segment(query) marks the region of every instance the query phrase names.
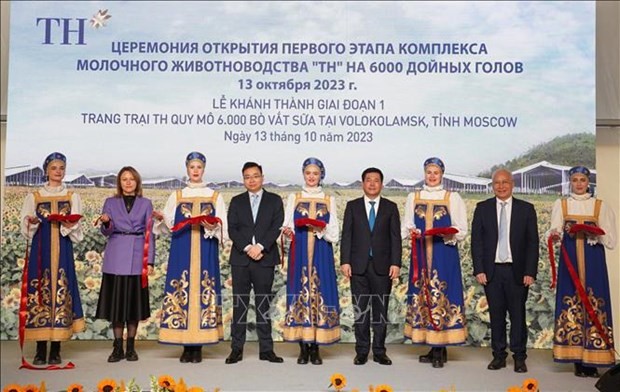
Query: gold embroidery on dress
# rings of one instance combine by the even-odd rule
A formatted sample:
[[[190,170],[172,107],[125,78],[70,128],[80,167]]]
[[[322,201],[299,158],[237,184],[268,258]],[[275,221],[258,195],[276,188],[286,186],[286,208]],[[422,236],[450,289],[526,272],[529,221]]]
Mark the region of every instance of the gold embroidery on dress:
[[[61,268],[58,271],[56,295],[56,304],[54,325],[66,327],[72,324],[73,317],[72,304],[72,297],[69,291],[69,284],[65,269]]]
[[[417,218],[423,219],[425,218],[427,206],[426,204],[417,204],[415,208],[414,213],[419,217]]]
[[[201,205],[201,209],[200,214],[203,215],[209,216],[213,214],[215,209],[212,203],[204,203],[202,204]]]
[[[41,279],[41,298],[38,297],[39,293],[38,286],[39,288],[39,279],[35,278],[30,281],[30,286],[35,289],[35,292],[28,294],[28,318],[26,324],[30,327],[42,327],[48,324],[51,318],[51,303],[50,280],[50,269],[45,269],[42,274]]]
[[[451,304],[448,297],[444,293],[447,287],[447,282],[439,280],[437,270],[433,270],[432,277],[428,282],[428,288],[430,296],[431,312],[434,324],[441,330],[456,326],[458,324],[465,325],[465,318],[460,306]],[[424,292],[420,291],[417,295],[413,295],[412,304],[408,307],[407,312],[406,321],[411,325],[415,327],[425,327],[430,323],[429,312]],[[429,279],[424,276],[415,283],[416,287],[422,290],[422,279]]]
[[[187,325],[187,310],[182,309],[188,305],[188,292],[187,290],[189,283],[187,279],[188,271],[184,269],[179,280],[171,280],[170,284],[174,289],[174,291],[167,293],[163,301],[163,309],[162,324],[168,324],[168,328],[174,329],[179,328],[185,328]]]
[[[556,343],[567,345],[575,345],[582,346],[584,341],[583,328],[584,321],[586,316],[584,307],[577,292],[572,296],[567,295],[563,299],[563,303],[568,306],[562,310],[556,321],[556,329],[554,338]],[[588,288],[588,299],[603,328],[607,329],[607,334],[613,346],[613,332],[607,321],[608,318],[607,313],[602,311],[605,305],[604,299],[595,297],[592,288]],[[588,345],[598,349],[607,349],[604,339],[600,335],[595,325],[591,324],[586,333]]]
[[[58,213],[61,215],[69,215],[71,212],[71,205],[69,201],[59,201],[58,204]]]
[[[309,203],[307,202],[301,202],[297,204],[296,211],[301,215],[305,217],[309,216]]]
[[[324,304],[324,299],[316,289],[321,284],[315,267],[314,266],[310,280],[307,275],[307,267],[303,267],[301,276],[302,288],[295,302],[291,304],[286,316],[286,325],[297,324],[309,324],[320,327],[332,327],[338,325],[339,317],[336,307],[328,306]],[[310,303],[310,309],[308,309],[307,303]]]
[[[51,213],[51,207],[50,203],[39,203],[37,207],[37,211],[42,217],[47,218]]]
[[[217,303],[217,296],[215,288],[215,278],[209,278],[209,271],[203,271],[203,278],[201,281],[202,292],[201,293],[201,300],[203,307],[200,318],[201,322],[201,327],[216,327],[217,325],[222,323],[222,309]]]
[[[436,220],[440,220],[440,219],[448,214],[448,210],[447,210],[446,206],[440,205],[438,206],[434,206],[433,215],[433,219]]]
[[[192,215],[192,204],[190,203],[181,203],[180,206],[180,211],[182,215],[186,218],[190,218]]]
[[[316,203],[316,218],[322,217],[326,216],[329,212],[329,211],[326,204],[322,203]]]

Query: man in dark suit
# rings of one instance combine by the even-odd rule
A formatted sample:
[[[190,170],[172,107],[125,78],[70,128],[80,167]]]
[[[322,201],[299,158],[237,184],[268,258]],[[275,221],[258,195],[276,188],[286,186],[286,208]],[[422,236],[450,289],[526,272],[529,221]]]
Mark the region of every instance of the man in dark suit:
[[[345,209],[341,245],[341,272],[351,280],[351,289],[356,317],[355,323],[356,353],[354,364],[361,365],[366,363],[371,346],[370,341],[370,311],[372,316],[373,339],[372,344],[373,360],[383,365],[391,365],[392,361],[386,354],[385,342],[387,326],[387,312],[392,280],[399,278],[402,252],[400,229],[400,216],[396,204],[380,195],[383,185],[383,173],[378,168],[368,168],[362,174],[364,196],[348,202]]]
[[[536,278],[539,255],[539,242],[536,213],[533,204],[512,197],[514,182],[510,171],[499,169],[493,175],[492,184],[495,197],[478,203],[474,213],[471,236],[471,246],[473,262],[473,272],[478,282],[484,286],[490,314],[493,359],[488,366],[491,371],[506,367],[507,348],[506,329],[506,311],[510,318],[510,349],[513,353],[514,371],[520,373],[527,372],[526,359],[527,333],[525,307],[529,287],[533,284]]]
[[[249,306],[250,290],[254,288],[256,315],[256,325],[259,342],[259,359],[279,363],[284,361],[274,353],[269,314],[271,301],[273,297],[272,288],[274,277],[274,268],[280,260],[277,241],[284,218],[283,202],[280,196],[262,189],[263,179],[262,167],[254,162],[246,162],[242,170],[244,185],[247,191],[232,198],[228,212],[228,234],[233,243],[230,256],[233,296],[233,318],[231,326],[232,350],[225,362],[230,364],[242,361],[244,344],[246,337],[246,323]]]

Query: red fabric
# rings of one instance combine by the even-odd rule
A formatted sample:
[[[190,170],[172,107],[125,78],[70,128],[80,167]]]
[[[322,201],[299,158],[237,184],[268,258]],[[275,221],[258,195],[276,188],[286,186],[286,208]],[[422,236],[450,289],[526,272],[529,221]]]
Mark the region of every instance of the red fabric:
[[[200,216],[191,217],[184,220],[174,225],[171,231],[175,232],[183,228],[188,225],[200,224],[203,222],[213,225],[220,223],[221,225],[221,219],[217,217],[204,215],[198,215]]]
[[[601,235],[605,235],[605,234],[604,230],[599,227],[591,225],[583,224],[575,224],[573,225],[572,225],[569,231],[570,234],[575,234],[579,232],[583,232],[588,234]]]
[[[442,227],[438,228],[432,228],[425,231],[423,235],[428,236],[449,235],[458,233],[458,229],[457,229],[453,227]]]
[[[414,257],[413,259],[414,263],[414,268],[411,285],[415,283],[418,279],[418,273],[419,267],[417,257],[416,245],[415,241],[420,240],[420,247],[423,265],[421,273],[422,277],[422,283],[420,291],[422,298],[428,309],[429,321],[435,331],[441,330],[432,317],[431,298],[430,292],[428,287],[429,283],[429,274],[427,268],[428,263],[427,262],[424,241],[414,233],[412,235],[412,250]]]
[[[317,227],[322,228],[326,227],[326,223],[324,221],[308,218],[301,218],[295,220],[295,226],[298,227],[304,227],[309,225]]]
[[[572,281],[578,293],[580,300],[585,307],[590,320],[595,326],[598,332],[603,339],[608,348],[613,348],[608,335],[607,332],[603,327],[594,310],[588,298],[585,290],[581,283],[580,279],[571,262],[568,254],[563,244],[561,246],[561,250],[564,262],[567,268]]]
[[[82,215],[76,214],[65,215],[57,214],[51,214],[46,218],[51,222],[67,222],[71,223],[78,222],[82,217]]]
[[[145,234],[145,238],[143,250],[143,258],[142,267],[141,280],[142,288],[146,288],[148,285],[148,265],[149,253],[150,239],[152,227],[152,217],[148,218]]]
[[[411,244],[412,260],[412,264],[413,271],[411,284],[415,283],[419,277],[419,261],[417,255],[417,241],[420,240],[420,245],[422,248],[421,238],[414,231],[411,236]]]
[[[551,267],[551,276],[552,280],[551,283],[550,288],[553,289],[556,287],[557,277],[556,270],[555,255],[553,245],[554,240],[555,240],[559,237],[555,235],[550,235],[547,241],[548,252],[550,265]]]

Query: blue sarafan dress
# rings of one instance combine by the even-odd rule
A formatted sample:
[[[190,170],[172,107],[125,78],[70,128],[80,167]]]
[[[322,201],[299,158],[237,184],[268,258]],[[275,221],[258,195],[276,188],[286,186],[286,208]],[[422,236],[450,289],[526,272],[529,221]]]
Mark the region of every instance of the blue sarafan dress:
[[[283,333],[284,341],[323,344],[331,344],[340,341],[339,302],[332,241],[337,241],[339,235],[338,222],[335,216],[335,199],[321,192],[310,194],[306,192],[290,195],[287,204],[287,218],[284,225],[293,228],[295,219],[309,218],[324,221],[327,225],[324,235],[320,238],[306,227],[295,227],[295,254],[289,253],[286,311]]]
[[[49,222],[48,217],[52,214],[68,215],[73,214],[81,214],[81,202],[78,195],[66,190],[65,186],[53,187],[46,186],[42,189],[27,196],[22,209],[22,233],[32,240],[29,252],[27,283],[27,298],[26,309],[27,313],[24,340],[36,340],[65,341],[71,339],[74,333],[84,331],[85,325],[75,269],[73,250],[73,241],[80,241],[83,236],[79,223],[71,228],[62,227],[60,222]],[[26,222],[26,216],[36,215],[41,220],[39,224],[29,226]]]
[[[614,214],[602,202],[586,194],[556,201],[552,214],[552,228],[563,233],[562,244],[575,271],[591,305],[603,329],[608,336],[609,342],[606,341],[590,318],[580,298],[575,285],[570,276],[561,251],[559,256],[558,281],[556,297],[555,322],[553,345],[553,353],[555,362],[568,362],[581,363],[587,366],[611,366],[615,363],[613,341],[612,311],[608,275],[604,247],[613,248],[616,242]],[[583,233],[570,234],[569,231],[573,224],[585,224],[597,226],[603,229],[607,234],[588,240]]]
[[[216,343],[223,339],[221,287],[219,257],[219,229],[209,234],[201,224],[189,224],[170,234],[172,235],[162,309],[159,339],[161,343],[185,345],[199,345]],[[169,229],[189,218],[201,215],[214,216],[222,219],[223,233],[227,230],[225,220],[226,213],[222,196],[210,189],[204,187],[185,188],[171,195],[164,210],[164,216]]]
[[[409,286],[407,296],[407,306],[404,335],[415,344],[424,344],[434,346],[441,346],[462,344],[466,341],[467,335],[460,260],[456,239],[462,239],[466,236],[466,221],[465,206],[458,194],[445,191],[440,186],[433,188],[425,187],[424,191],[409,195],[407,206],[411,210],[406,212],[405,219],[412,219],[414,227],[420,230],[422,235],[422,247],[417,240],[417,256],[419,268],[419,279],[412,284],[414,267],[412,253],[412,262],[409,273]],[[444,237],[423,235],[430,228],[443,228],[452,226],[459,230],[454,241],[445,244]],[[451,215],[451,208],[458,208],[460,220],[464,219],[465,223],[453,222]],[[411,223],[403,222],[403,226],[411,228]]]

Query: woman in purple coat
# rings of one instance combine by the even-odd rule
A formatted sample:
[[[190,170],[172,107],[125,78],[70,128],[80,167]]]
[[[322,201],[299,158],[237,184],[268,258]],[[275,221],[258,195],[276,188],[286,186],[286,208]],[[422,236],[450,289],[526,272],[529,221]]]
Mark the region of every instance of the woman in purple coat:
[[[110,320],[114,336],[113,351],[108,358],[108,362],[117,362],[124,358],[130,361],[138,361],[138,356],[134,347],[135,338],[139,321],[147,319],[150,315],[148,284],[146,274],[153,274],[155,239],[151,231],[151,219],[154,214],[151,200],[142,197],[141,177],[133,167],[127,166],[120,170],[117,177],[117,191],[115,196],[106,199],[100,219],[102,233],[108,237],[103,264],[103,275],[97,309],[96,318]],[[123,351],[123,332],[126,324],[127,338],[126,352]]]

